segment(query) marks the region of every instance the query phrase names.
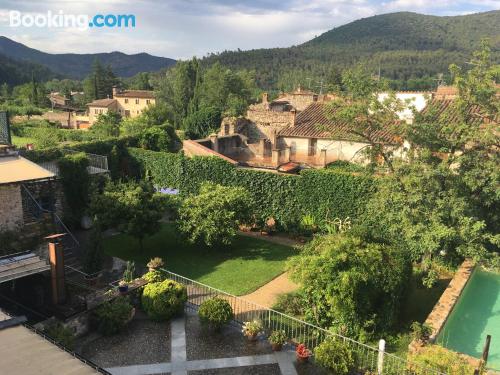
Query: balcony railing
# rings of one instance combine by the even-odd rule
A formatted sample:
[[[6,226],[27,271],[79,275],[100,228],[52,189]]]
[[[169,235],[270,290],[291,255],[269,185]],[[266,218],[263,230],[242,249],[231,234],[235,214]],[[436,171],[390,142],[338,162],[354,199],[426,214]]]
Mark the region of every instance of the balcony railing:
[[[89,161],[88,170],[89,174],[100,174],[109,172],[107,156],[94,154],[90,153],[85,153]],[[59,176],[59,168],[57,160],[53,160],[51,161],[41,162],[37,163],[37,164],[53,173],[57,176]],[[72,154],[79,153],[79,151],[70,150],[64,149],[62,154]]]

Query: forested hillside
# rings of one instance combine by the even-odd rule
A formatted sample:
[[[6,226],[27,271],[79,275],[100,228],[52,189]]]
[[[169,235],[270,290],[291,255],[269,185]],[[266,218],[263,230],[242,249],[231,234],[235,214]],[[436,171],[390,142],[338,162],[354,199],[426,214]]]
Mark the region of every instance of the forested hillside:
[[[299,84],[318,86],[321,79],[324,84],[334,84],[338,76],[337,71],[357,63],[364,63],[376,74],[380,73],[383,77],[397,81],[393,83],[400,88],[416,89],[435,84],[434,80],[439,73],[447,73],[449,64],[466,62],[473,50],[478,48],[480,40],[485,37],[490,38],[494,61],[500,61],[500,10],[463,16],[443,17],[424,15],[406,12],[381,15],[358,20],[331,30],[301,45],[288,48],[262,49],[247,51],[229,51],[212,55],[205,59],[204,63],[209,64],[216,61],[235,69],[245,68],[255,70],[258,85],[265,88],[289,89],[291,85]]]
[[[120,77],[130,77],[140,72],[145,72],[156,71],[171,66],[175,64],[175,60],[167,58],[154,56],[144,53],[130,55],[119,52],[88,54],[50,54],[31,48],[2,36],[0,36],[0,53],[12,59],[23,62],[29,62],[39,64],[44,66],[56,73],[69,78],[82,79],[90,73],[93,63],[97,59],[105,66],[110,65],[116,75]]]
[[[32,74],[39,80],[44,81],[59,77],[54,73],[43,65],[29,62],[16,61],[0,54],[0,84],[6,83],[10,86],[18,85],[30,81],[32,78]]]

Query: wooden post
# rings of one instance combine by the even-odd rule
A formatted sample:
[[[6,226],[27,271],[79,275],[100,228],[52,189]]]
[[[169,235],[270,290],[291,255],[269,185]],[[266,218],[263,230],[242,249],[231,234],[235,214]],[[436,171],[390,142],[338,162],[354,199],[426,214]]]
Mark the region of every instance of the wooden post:
[[[64,257],[63,247],[61,239],[65,234],[55,234],[44,238],[48,240],[49,259],[51,270],[52,301],[56,305],[64,302],[66,297],[65,290],[65,280]]]

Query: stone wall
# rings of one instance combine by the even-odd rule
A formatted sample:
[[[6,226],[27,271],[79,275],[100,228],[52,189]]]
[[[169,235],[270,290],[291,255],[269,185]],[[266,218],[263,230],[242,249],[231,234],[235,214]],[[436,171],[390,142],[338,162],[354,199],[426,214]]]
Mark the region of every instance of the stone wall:
[[[23,207],[22,203],[20,185],[16,184],[12,185],[4,185],[0,186],[0,231],[14,231],[20,228],[23,223]]]

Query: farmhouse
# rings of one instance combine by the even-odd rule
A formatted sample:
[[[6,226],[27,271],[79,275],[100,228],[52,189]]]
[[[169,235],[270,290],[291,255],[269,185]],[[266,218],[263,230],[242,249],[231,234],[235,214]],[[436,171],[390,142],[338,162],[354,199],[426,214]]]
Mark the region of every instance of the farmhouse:
[[[240,164],[258,167],[286,169],[302,166],[313,167],[323,167],[334,161],[340,160],[356,162],[364,162],[364,152],[370,145],[363,137],[352,133],[349,124],[332,120],[333,110],[328,104],[336,97],[332,94],[320,95],[299,87],[295,92],[280,95],[276,100],[269,101],[267,93],[263,94],[261,103],[250,106],[245,117],[223,119],[219,133],[202,140],[184,141],[184,150],[187,155],[207,155],[215,152]],[[412,122],[413,108],[420,111],[425,107],[430,93],[420,92],[398,92],[397,97],[408,105],[398,115],[402,121]],[[396,140],[388,127],[371,135],[374,141],[382,143],[386,147],[396,147]],[[388,94],[380,94],[381,100]]]
[[[110,111],[114,111],[118,113],[123,117],[129,117],[133,118],[138,116],[149,106],[155,104],[155,99],[153,91],[141,90],[122,90],[116,87],[113,87],[113,94],[112,98],[94,100],[93,102],[87,104],[88,110],[88,122],[90,126],[95,122],[100,114],[104,114]]]

